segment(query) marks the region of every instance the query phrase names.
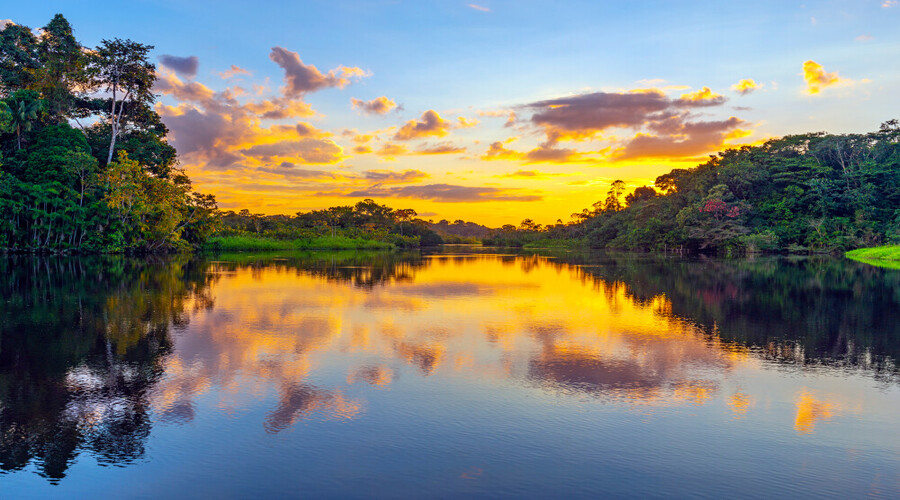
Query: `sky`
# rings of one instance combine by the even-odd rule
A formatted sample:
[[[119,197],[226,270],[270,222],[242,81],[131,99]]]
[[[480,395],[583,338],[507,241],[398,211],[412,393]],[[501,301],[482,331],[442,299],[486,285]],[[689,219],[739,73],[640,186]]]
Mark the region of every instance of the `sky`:
[[[805,132],[863,133],[900,114],[900,0],[711,2],[637,1],[354,1],[154,1],[106,2],[44,0],[3,6],[0,17],[37,29],[62,12],[83,44],[92,47],[105,38],[127,38],[154,46],[152,57],[158,68],[157,110],[170,130],[169,138],[198,191],[215,194],[222,210],[247,208],[256,213],[289,214],[372,199],[395,208],[414,208],[422,218],[474,221],[494,227],[530,218],[544,224],[563,220],[604,198],[611,182],[622,179],[632,190],[675,168],[691,168],[724,149]]]

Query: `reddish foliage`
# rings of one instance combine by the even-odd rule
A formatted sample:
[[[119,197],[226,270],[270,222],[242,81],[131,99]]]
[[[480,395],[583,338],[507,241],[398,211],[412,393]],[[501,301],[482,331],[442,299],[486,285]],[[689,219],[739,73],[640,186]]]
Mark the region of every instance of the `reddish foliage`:
[[[700,208],[700,212],[709,213],[713,214],[715,218],[719,219],[723,216],[730,218],[736,218],[740,216],[740,209],[737,205],[728,207],[726,203],[720,199],[710,199]]]

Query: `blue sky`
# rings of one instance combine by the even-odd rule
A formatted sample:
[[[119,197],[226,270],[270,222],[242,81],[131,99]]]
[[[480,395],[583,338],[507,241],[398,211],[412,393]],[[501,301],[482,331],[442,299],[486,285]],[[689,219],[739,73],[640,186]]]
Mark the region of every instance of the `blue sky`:
[[[249,208],[263,213],[286,213],[352,202],[364,194],[395,207],[410,206],[432,218],[471,218],[494,224],[515,223],[527,216],[550,223],[601,199],[610,181],[620,177],[633,187],[646,184],[675,166],[684,167],[718,149],[787,134],[823,130],[842,133],[871,131],[900,111],[900,5],[890,0],[812,2],[598,2],[480,1],[260,2],[21,2],[1,9],[0,17],[35,28],[43,25],[57,12],[64,13],[84,45],[95,45],[102,38],[121,37],[155,45],[154,56],[198,57],[197,74],[178,74],[160,64],[160,74],[171,79],[162,92],[163,115],[184,165],[200,189],[215,193],[223,208]],[[561,116],[538,119],[557,99],[599,93],[615,99],[639,89],[651,89],[668,99],[664,113],[680,113],[679,132],[664,132],[658,115],[642,115],[624,125],[595,125],[608,106],[585,107],[574,123]],[[280,106],[307,106],[308,112],[272,119],[241,110],[241,131],[231,108],[230,136],[210,138],[204,151],[197,150],[199,128],[214,136],[212,124],[223,110],[206,98],[224,101],[228,95],[243,103],[268,99]],[[270,57],[276,46],[323,73],[342,67],[359,69],[344,82],[285,94],[287,72]],[[448,123],[442,128],[400,141],[398,131],[412,119],[421,124],[430,110]],[[383,114],[367,113],[351,104],[351,98],[367,101],[384,96],[398,106]],[[248,152],[251,144],[272,144],[281,140],[295,145],[274,155]],[[656,136],[652,156],[641,156],[635,137]],[[188,99],[177,89],[194,84],[208,90],[208,97]],[[710,89],[701,105],[678,104],[680,96],[699,92]],[[731,87],[743,79],[752,79],[758,87],[742,95]],[[316,130],[294,138],[284,134],[298,122]],[[249,72],[228,79],[219,76],[233,64]],[[360,136],[372,136],[368,153],[358,148]],[[498,141],[508,153],[490,156],[489,147]],[[385,145],[403,146],[407,151],[390,156]],[[581,98],[566,104],[573,110],[589,101]],[[422,154],[439,146],[452,154]],[[505,127],[509,111],[517,114],[513,126]],[[809,78],[823,82],[814,95]],[[231,152],[216,161],[212,149]],[[705,137],[690,135],[702,127]]]

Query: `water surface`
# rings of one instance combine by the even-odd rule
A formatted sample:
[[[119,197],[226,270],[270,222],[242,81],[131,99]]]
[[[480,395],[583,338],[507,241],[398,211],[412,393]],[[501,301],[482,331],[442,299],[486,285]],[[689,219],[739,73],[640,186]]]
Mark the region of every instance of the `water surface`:
[[[502,254],[448,249],[437,253],[316,253],[273,255],[227,255],[204,259],[6,258],[0,263],[0,491],[7,498],[89,497],[242,497],[561,496],[770,498],[774,496],[900,497],[900,381],[900,272],[837,259],[700,260],[643,256],[567,254]]]

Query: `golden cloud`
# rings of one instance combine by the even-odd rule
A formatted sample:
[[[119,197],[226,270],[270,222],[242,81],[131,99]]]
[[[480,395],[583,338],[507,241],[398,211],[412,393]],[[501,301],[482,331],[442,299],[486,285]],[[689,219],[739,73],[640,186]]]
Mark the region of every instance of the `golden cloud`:
[[[746,95],[763,86],[763,84],[758,84],[752,79],[742,79],[737,83],[731,86],[731,89],[738,93],[742,95]]]
[[[444,142],[431,146],[424,145],[414,151],[417,154],[429,155],[442,154],[447,154],[462,153],[466,151],[467,148],[456,146],[448,142]]]
[[[478,119],[468,119],[464,117],[460,116],[458,120],[457,128],[470,128],[474,127],[480,123]]]
[[[392,158],[397,156],[406,154],[408,152],[408,148],[401,144],[390,143],[386,143],[378,150],[377,150],[375,154],[388,158]]]
[[[351,103],[353,107],[362,111],[365,113],[383,115],[389,112],[398,106],[395,102],[385,96],[382,96],[368,101],[360,100],[362,99],[351,98]]]
[[[363,173],[364,179],[376,182],[379,184],[399,184],[412,183],[429,177],[429,175],[421,171],[411,169],[398,172],[389,170],[368,170]]]
[[[480,157],[483,160],[517,160],[521,159],[525,156],[520,152],[508,149],[504,145],[500,140],[492,143],[486,153]]]
[[[803,76],[807,86],[807,94],[814,95],[820,93],[823,89],[843,82],[837,72],[828,73],[824,70],[823,66],[811,60],[806,60],[803,65]]]
[[[689,102],[694,105],[699,105],[708,106],[722,104],[726,99],[725,97],[715,93],[708,87],[703,86],[700,90],[693,92],[682,94],[679,100],[685,102]]]
[[[409,120],[395,135],[393,139],[402,141],[431,136],[438,137],[446,136],[449,132],[451,123],[443,118],[434,110],[429,110],[422,114],[421,120]]]

